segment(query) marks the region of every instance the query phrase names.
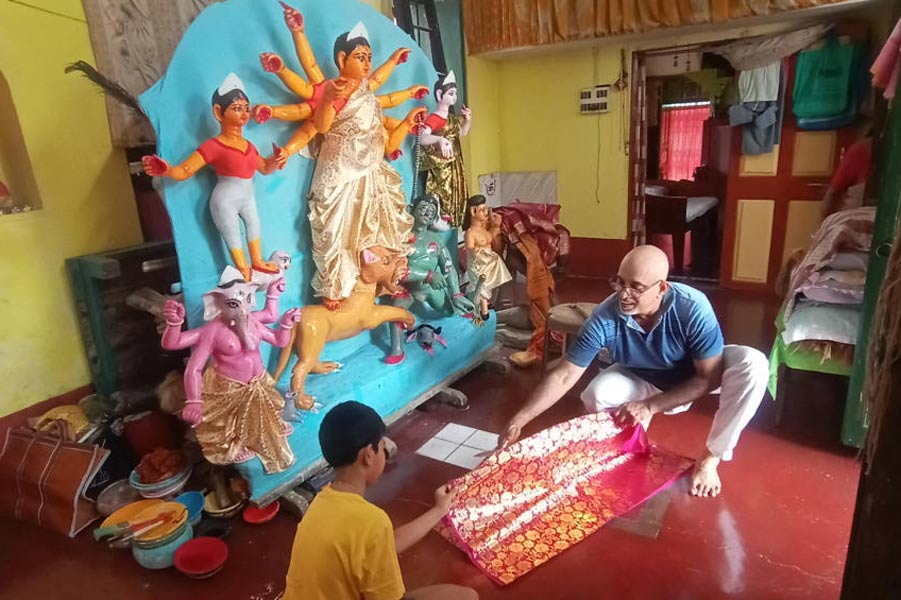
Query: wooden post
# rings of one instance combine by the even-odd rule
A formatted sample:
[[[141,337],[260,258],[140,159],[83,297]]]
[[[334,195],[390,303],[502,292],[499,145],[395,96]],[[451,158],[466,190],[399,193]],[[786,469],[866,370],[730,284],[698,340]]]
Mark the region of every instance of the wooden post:
[[[841,597],[845,600],[875,600],[901,598],[901,364],[892,364],[891,401],[881,421],[881,431],[874,449],[872,462],[863,466],[849,545]],[[896,103],[893,108],[883,143],[880,163],[881,183],[874,241],[867,287],[867,314],[871,316],[876,300],[871,295],[871,278],[879,277],[874,287],[879,290],[893,242],[898,243],[896,227],[901,196],[901,110]],[[856,377],[852,377],[852,390],[848,397],[845,442],[853,441],[865,418],[861,394],[866,343],[869,335],[897,334],[901,332],[882,332],[883,323],[871,323],[866,319],[855,363]],[[849,419],[857,428],[849,427]]]

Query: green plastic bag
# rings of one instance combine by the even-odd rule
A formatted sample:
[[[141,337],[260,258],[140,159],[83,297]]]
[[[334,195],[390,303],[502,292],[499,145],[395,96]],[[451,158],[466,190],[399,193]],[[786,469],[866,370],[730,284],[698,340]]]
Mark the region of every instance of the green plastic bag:
[[[844,113],[848,110],[852,96],[851,91],[856,79],[856,70],[860,68],[860,59],[862,55],[862,46],[858,44],[841,45],[834,36],[828,36],[822,49],[804,51],[799,54],[796,68],[793,111],[796,116],[802,118],[817,118],[830,117]]]

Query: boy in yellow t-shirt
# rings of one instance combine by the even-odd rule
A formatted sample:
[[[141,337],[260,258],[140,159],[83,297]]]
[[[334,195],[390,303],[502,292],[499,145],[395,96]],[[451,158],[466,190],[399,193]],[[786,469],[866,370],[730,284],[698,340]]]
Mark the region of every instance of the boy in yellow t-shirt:
[[[284,600],[479,600],[474,590],[452,585],[439,585],[406,592],[399,565],[397,555],[423,538],[447,512],[458,490],[444,485],[435,492],[435,506],[414,521],[394,531],[387,513],[364,499],[366,488],[376,482],[385,468],[385,425],[374,409],[357,402],[346,402],[337,405],[326,414],[320,427],[319,438],[324,458],[335,470],[335,481],[317,495],[297,529],[287,576]]]

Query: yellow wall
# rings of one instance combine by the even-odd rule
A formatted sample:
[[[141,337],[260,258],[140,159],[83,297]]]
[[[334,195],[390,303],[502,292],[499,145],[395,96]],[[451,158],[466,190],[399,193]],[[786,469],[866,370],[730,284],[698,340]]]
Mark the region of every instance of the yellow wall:
[[[466,66],[468,104],[473,112],[473,125],[470,133],[462,142],[462,146],[470,193],[475,195],[479,189],[479,175],[501,171],[501,162],[500,73],[500,64],[469,56]]]
[[[470,56],[467,61],[468,91],[475,114],[466,163],[470,181],[475,185],[479,174],[495,171],[557,170],[561,220],[576,237],[623,239],[627,236],[628,195],[628,161],[627,148],[631,90],[620,93],[611,91],[610,113],[594,116],[583,116],[578,113],[578,94],[581,89],[615,82],[619,75],[621,47],[626,51],[626,69],[631,70],[633,51],[670,47],[775,33],[798,27],[798,22],[777,22],[751,26],[706,26],[695,28],[689,33],[659,33],[622,39],[601,40],[597,46],[533,48],[490,59]],[[870,13],[861,13],[857,18],[868,18]]]
[[[599,84],[608,84],[617,80],[621,59],[617,48],[582,50],[500,63],[499,95],[501,166],[503,171],[533,171],[556,170],[558,174],[558,195],[561,206],[561,219],[575,237],[622,238],[626,236],[628,158],[624,147],[627,137],[624,127],[628,122],[628,90],[625,105],[619,101],[624,94],[612,92],[608,113],[586,116],[579,114],[579,90]]]
[[[393,11],[390,0],[360,0],[362,3],[367,4],[372,7],[386,15],[390,16]]]
[[[140,243],[141,235],[124,153],[111,147],[103,96],[80,76],[63,74],[64,65],[80,58],[93,62],[93,54],[80,3],[73,0],[55,3],[33,0],[32,4],[62,11],[59,15],[4,0],[0,0],[0,71],[9,84],[43,207],[32,213],[0,216],[0,382],[0,416],[89,383],[90,379],[64,270],[64,258]]]

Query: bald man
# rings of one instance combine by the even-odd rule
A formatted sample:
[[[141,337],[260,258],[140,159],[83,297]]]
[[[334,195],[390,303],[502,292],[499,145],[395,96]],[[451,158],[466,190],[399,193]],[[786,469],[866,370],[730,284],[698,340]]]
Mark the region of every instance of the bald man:
[[[744,346],[724,346],[722,332],[709,301],[703,293],[686,285],[668,282],[668,261],[666,255],[655,246],[640,246],[631,251],[622,261],[617,276],[610,281],[615,293],[599,304],[582,328],[562,363],[547,375],[522,409],[512,418],[502,437],[501,446],[516,441],[527,424],[554,404],[575,385],[602,348],[607,348],[615,363],[592,380],[580,395],[589,412],[611,411],[618,424],[630,426],[640,422],[646,429],[655,413],[675,414],[688,409],[692,402],[710,393],[720,393],[720,402],[704,449],[694,468],[690,490],[692,496],[715,497],[722,491],[717,467],[722,460],[730,460],[741,433],[755,413],[763,397],[768,377],[768,361],[760,351]]]

